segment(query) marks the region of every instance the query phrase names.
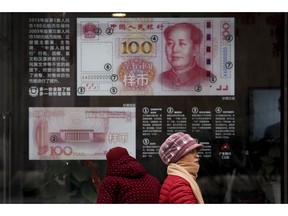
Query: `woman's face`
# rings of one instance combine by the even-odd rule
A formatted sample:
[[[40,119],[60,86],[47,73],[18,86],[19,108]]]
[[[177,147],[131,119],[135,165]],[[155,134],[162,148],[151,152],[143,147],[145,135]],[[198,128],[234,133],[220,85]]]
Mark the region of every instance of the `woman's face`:
[[[171,30],[170,35],[167,37],[166,42],[166,56],[169,63],[170,63],[174,70],[179,71],[186,71],[190,69],[194,66],[194,60],[199,51],[199,45],[197,45],[193,44],[193,42],[190,37],[190,30],[185,28],[178,28]]]
[[[187,154],[183,157],[185,157],[185,161],[189,161],[193,163],[199,164],[199,159],[198,150],[196,149],[191,150],[188,154]]]

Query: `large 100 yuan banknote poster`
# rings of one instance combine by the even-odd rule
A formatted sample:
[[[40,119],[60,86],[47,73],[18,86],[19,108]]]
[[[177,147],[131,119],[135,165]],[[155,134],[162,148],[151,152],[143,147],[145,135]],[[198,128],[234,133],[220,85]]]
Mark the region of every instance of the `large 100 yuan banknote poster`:
[[[235,26],[234,18],[226,17],[222,18],[77,18],[77,95],[82,96],[145,95],[234,95],[235,87],[234,80],[235,76],[234,45],[235,38],[234,31]]]
[[[121,146],[126,148],[132,156],[136,156],[136,137],[135,133],[136,129],[135,111],[135,107],[112,107],[107,108],[101,107],[93,108],[89,107],[83,108],[64,108],[54,107],[50,108],[40,107],[29,108],[29,160],[99,160],[106,159],[105,155],[110,148],[117,146]]]

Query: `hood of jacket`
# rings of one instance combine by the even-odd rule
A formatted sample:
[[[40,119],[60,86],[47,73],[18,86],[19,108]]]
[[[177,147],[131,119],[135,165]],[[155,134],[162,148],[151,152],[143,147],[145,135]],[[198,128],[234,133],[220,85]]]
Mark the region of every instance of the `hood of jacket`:
[[[138,178],[142,176],[146,175],[147,172],[146,171],[140,162],[133,157],[131,156],[123,156],[123,157],[111,164],[108,164],[107,167],[107,171],[106,176],[113,176],[129,178]]]

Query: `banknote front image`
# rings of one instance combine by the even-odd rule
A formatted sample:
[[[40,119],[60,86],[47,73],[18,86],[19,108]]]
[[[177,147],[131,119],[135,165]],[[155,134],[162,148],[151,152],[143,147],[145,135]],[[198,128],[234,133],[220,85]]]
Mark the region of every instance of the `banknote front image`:
[[[141,96],[152,95],[234,95],[235,87],[234,52],[234,18],[227,17],[223,18],[108,18],[77,18],[77,96],[106,96],[129,95]]]
[[[89,107],[85,108],[69,107],[62,108],[30,107],[29,110],[29,160],[103,160],[108,150],[116,146],[121,146],[127,148],[130,154],[135,156],[136,128],[135,117],[135,108],[131,107],[126,108],[122,107],[101,107],[93,108]]]

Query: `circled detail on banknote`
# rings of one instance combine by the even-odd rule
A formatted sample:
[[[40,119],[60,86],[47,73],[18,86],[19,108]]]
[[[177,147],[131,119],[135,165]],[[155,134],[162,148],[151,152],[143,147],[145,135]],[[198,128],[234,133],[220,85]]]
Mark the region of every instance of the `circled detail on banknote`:
[[[51,135],[50,139],[51,143],[57,143],[58,139],[59,138],[55,135]]]
[[[113,28],[109,27],[106,29],[106,34],[108,35],[112,35],[113,33]]]
[[[150,38],[153,43],[156,43],[159,39],[157,35],[152,35],[151,38]]]
[[[117,94],[118,90],[116,87],[111,87],[110,89],[110,93],[114,95],[115,94]]]
[[[100,35],[102,33],[102,29],[98,27],[96,29],[96,35]]]
[[[85,88],[83,87],[79,87],[77,91],[78,91],[79,94],[84,94],[85,92]]]
[[[211,76],[210,78],[209,76],[209,81],[212,83],[216,83],[217,79],[217,77],[215,76]]]
[[[197,93],[198,92],[202,91],[202,86],[198,84],[199,85],[195,85],[194,89]]]
[[[227,42],[231,42],[233,40],[233,36],[230,34],[228,34],[225,38]]]
[[[106,71],[110,71],[112,69],[112,65],[110,63],[106,63],[104,66],[104,68]]]
[[[231,69],[233,67],[233,63],[229,61],[225,63],[225,66],[227,69]]]
[[[111,77],[111,81],[116,82],[118,80],[118,76],[116,74],[112,74]]]

